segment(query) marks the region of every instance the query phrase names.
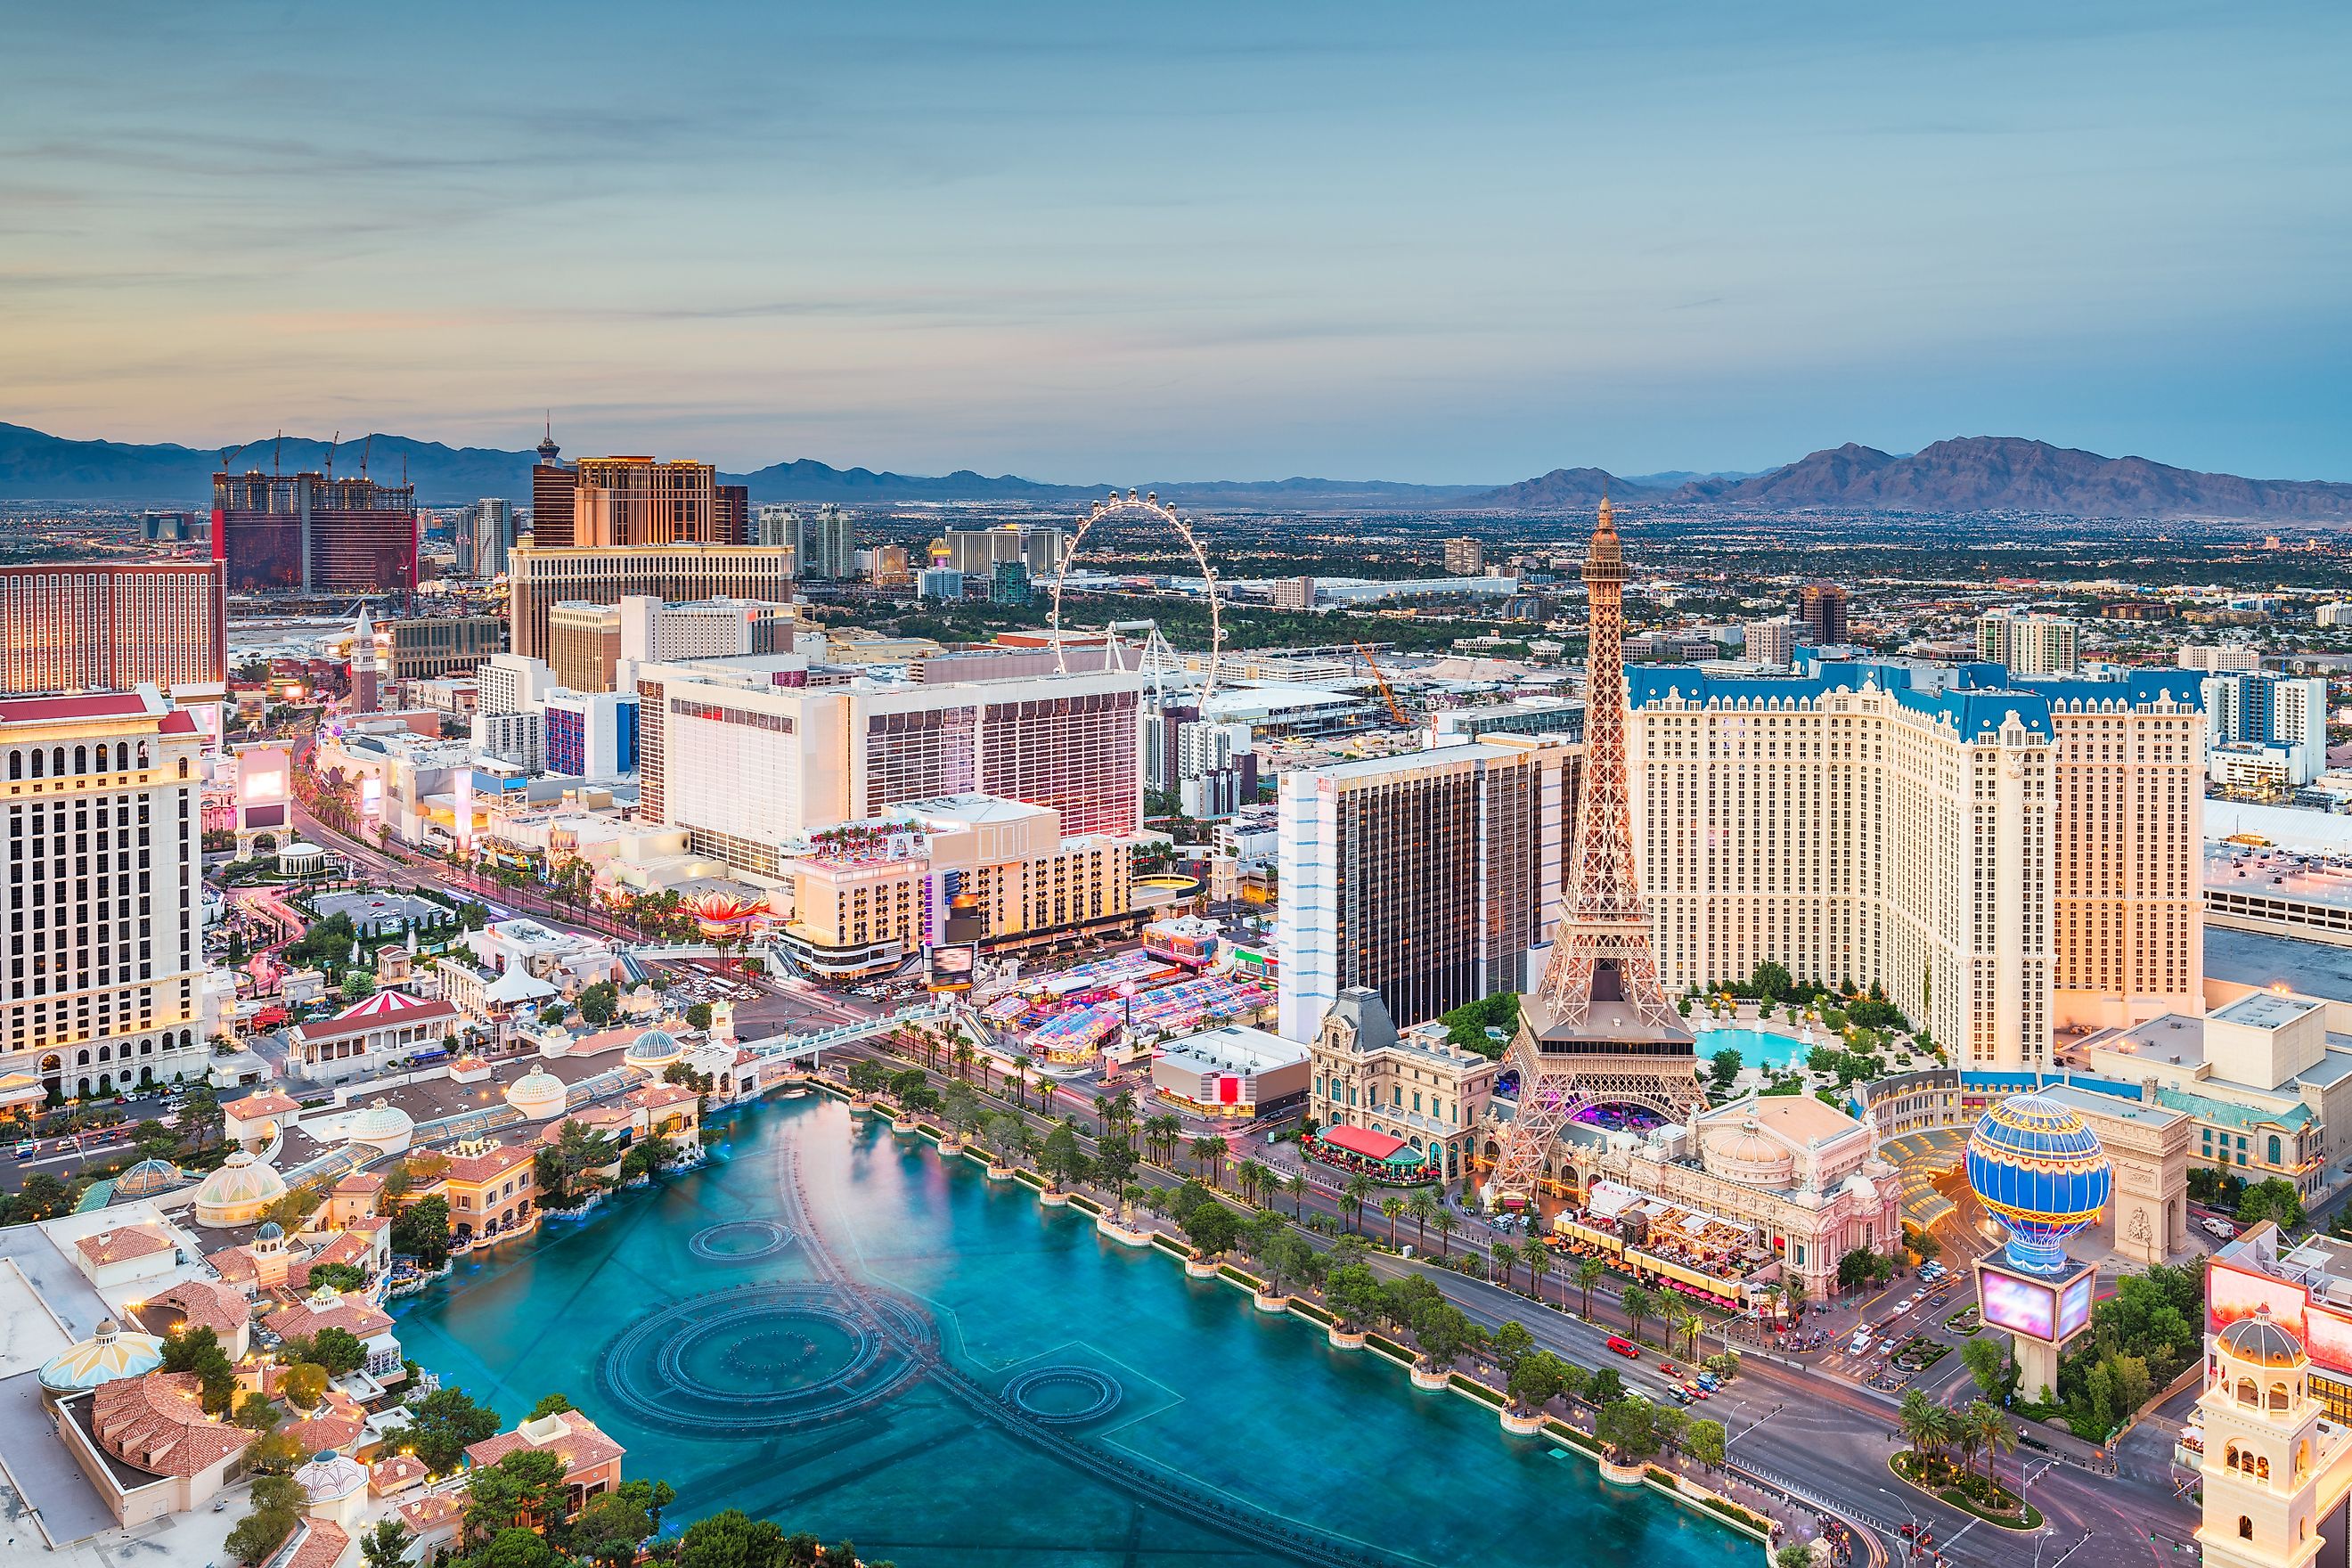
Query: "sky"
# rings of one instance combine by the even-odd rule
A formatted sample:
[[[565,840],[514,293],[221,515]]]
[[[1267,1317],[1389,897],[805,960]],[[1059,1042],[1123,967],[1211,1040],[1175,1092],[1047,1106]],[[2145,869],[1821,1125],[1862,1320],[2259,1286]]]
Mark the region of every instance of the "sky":
[[[2012,435],[2263,478],[2352,479],[2352,6],[2315,4],[1700,5],[1255,3],[462,5],[376,6],[11,0],[0,114],[0,418],[72,437],[218,445],[267,434],[386,431],[475,446],[528,447],[547,407],[566,450],[707,458],[738,469],[797,457],[926,474],[964,467],[1072,483],[1321,476],[1489,484],[1587,463],[1622,472],[1759,468],[1850,440],[1903,452],[1949,436]]]

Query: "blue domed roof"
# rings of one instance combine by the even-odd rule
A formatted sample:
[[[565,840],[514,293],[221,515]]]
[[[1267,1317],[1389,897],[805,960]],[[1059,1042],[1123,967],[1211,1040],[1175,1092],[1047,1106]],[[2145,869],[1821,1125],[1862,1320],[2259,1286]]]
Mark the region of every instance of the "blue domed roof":
[[[176,1164],[160,1158],[149,1158],[133,1164],[116,1179],[113,1194],[120,1199],[151,1196],[168,1191],[184,1184],[186,1177]]]
[[[259,1241],[273,1241],[282,1239],[284,1235],[283,1227],[276,1221],[267,1221],[255,1232],[255,1240]]]
[[[1969,1184],[1986,1209],[2010,1229],[2009,1259],[2013,1265],[2039,1272],[2056,1272],[2064,1268],[2063,1239],[2095,1222],[2103,1215],[2112,1190],[2111,1166],[2096,1137],[2074,1110],[2043,1096],[2026,1092],[1988,1109],[1972,1131],[1967,1148],[1966,1167]]]

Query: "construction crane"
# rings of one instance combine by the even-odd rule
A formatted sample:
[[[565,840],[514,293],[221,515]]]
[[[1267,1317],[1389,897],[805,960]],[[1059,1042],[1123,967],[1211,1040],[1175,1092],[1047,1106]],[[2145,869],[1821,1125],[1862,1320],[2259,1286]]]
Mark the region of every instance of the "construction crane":
[[[227,472],[230,464],[236,458],[258,442],[248,442],[234,447],[221,449],[220,459],[223,472]]]
[[[340,432],[338,428],[326,448],[323,459],[323,478],[331,482],[332,476],[332,464],[336,448],[340,443]]]
[[[1400,726],[1410,726],[1412,721],[1402,709],[1393,690],[1378,666],[1370,649],[1360,641],[1353,645],[1356,651],[1362,658],[1393,721]]]

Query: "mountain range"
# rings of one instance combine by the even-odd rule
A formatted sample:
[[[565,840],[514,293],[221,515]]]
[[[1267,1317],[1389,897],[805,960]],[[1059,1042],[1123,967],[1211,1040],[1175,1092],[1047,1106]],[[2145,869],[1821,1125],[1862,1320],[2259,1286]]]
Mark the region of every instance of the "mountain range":
[[[1331,510],[1580,511],[1607,494],[1629,505],[1717,503],[1783,510],[1826,509],[1941,513],[2021,511],[2105,519],[2216,519],[2288,522],[2352,522],[2352,483],[2256,479],[2178,468],[2137,457],[2115,458],[2025,438],[1985,437],[1944,440],[1903,456],[1851,443],[1757,474],[1614,476],[1596,468],[1563,468],[1498,489],[1299,478],[1263,481],[1171,482],[1150,488],[1175,504],[1304,512]],[[0,422],[0,500],[100,502],[202,510],[223,452],[169,444],[140,445],[60,437]],[[1108,487],[1064,485],[962,470],[934,478],[832,466],[804,458],[721,479],[748,485],[753,500],[869,502],[984,500],[1069,504],[1101,497]],[[339,469],[413,482],[424,504],[454,504],[489,495],[528,501],[533,454],[376,435],[340,442],[333,453]],[[323,466],[329,446],[312,439],[267,437],[230,452],[240,468],[270,464],[292,472]]]

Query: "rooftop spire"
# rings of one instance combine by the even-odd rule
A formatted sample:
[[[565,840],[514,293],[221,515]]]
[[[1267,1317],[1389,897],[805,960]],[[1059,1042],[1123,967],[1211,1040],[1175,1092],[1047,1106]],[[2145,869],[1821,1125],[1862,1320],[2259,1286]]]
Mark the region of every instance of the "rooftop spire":
[[[551,409],[544,412],[543,437],[536,450],[541,463],[547,465],[552,465],[556,462],[561,447],[553,441],[551,434]]]

